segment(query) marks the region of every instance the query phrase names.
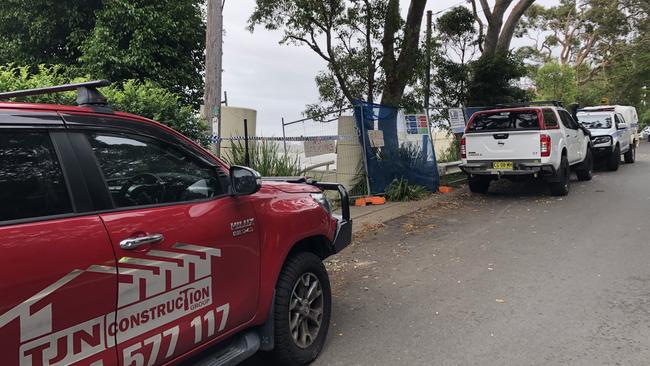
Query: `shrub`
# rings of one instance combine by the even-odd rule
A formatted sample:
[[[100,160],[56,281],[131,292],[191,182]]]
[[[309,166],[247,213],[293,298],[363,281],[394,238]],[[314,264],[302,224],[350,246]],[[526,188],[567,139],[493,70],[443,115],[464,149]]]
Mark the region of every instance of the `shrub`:
[[[302,174],[300,161],[298,157],[292,158],[284,154],[279,151],[279,143],[264,140],[260,141],[249,142],[250,165],[249,167],[256,170],[263,176],[272,177],[270,176],[283,177],[298,176]],[[245,145],[244,141],[232,141],[230,150],[224,155],[226,161],[232,165],[246,165],[245,156]]]
[[[409,184],[408,180],[404,178],[396,179],[386,188],[385,198],[391,201],[413,201],[422,199],[428,192],[427,188],[419,185]]]

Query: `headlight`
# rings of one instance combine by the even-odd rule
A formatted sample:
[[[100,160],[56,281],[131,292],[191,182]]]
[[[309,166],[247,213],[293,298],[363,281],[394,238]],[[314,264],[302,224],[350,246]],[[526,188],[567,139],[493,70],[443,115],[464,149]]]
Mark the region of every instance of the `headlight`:
[[[310,195],[314,200],[316,202],[324,209],[330,214],[331,214],[331,204],[329,200],[324,193],[315,193]]]
[[[593,138],[593,144],[595,145],[606,144],[611,145],[612,140],[611,136],[599,136]]]

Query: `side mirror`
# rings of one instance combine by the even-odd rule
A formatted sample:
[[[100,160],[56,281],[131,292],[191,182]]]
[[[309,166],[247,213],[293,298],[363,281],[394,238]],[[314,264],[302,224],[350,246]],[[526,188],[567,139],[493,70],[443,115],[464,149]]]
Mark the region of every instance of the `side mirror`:
[[[247,167],[237,166],[230,166],[230,177],[231,183],[230,190],[230,194],[236,196],[252,195],[260,190],[262,185],[262,179],[260,174],[256,171]]]
[[[628,128],[628,124],[626,123],[619,123],[618,125],[618,129],[620,130],[624,130]]]

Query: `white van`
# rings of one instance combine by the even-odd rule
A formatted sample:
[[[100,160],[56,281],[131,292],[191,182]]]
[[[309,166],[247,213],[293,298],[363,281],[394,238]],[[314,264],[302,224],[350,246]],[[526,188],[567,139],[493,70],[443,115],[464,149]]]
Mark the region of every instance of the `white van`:
[[[640,141],[638,129],[639,127],[639,119],[638,114],[636,108],[632,106],[612,105],[602,105],[604,106],[587,107],[582,109],[582,111],[612,111],[621,114],[631,130],[631,136],[632,140],[630,142],[638,146],[639,141]]]
[[[638,134],[638,116],[634,107],[620,106],[600,106],[598,107],[588,107],[581,110],[577,114],[579,122],[591,131],[593,157],[597,160],[604,160],[609,170],[613,171],[618,170],[622,154],[626,163],[634,163],[635,159],[636,149],[639,141]]]

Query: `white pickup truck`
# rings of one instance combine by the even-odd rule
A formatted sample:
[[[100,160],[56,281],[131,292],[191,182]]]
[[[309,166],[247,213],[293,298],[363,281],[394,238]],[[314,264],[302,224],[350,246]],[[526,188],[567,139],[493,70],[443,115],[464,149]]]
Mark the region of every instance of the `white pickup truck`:
[[[563,196],[568,194],[571,170],[575,171],[579,180],[586,181],[592,178],[593,163],[590,134],[588,130],[579,124],[563,107],[553,106],[516,107],[481,111],[474,114],[468,124],[461,140],[462,170],[468,175],[470,190],[477,193],[486,193],[492,180],[503,178],[527,177],[544,179],[548,182],[552,195]]]
[[[638,130],[638,116],[634,107],[626,106],[598,106],[581,109],[577,115],[579,123],[590,130],[592,135],[592,152],[596,160],[602,160],[605,164],[608,170],[613,171],[618,170],[622,154],[626,163],[630,164],[635,162],[636,158],[636,148],[639,141]]]

